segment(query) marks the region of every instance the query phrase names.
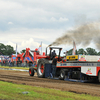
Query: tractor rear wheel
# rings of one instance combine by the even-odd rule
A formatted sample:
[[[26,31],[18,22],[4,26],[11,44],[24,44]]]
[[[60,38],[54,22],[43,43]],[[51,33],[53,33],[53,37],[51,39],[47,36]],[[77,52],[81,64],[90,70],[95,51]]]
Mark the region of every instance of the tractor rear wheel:
[[[98,80],[100,84],[100,70],[98,74]]]
[[[34,68],[29,68],[29,74],[30,76],[34,76]]]
[[[45,76],[45,64],[50,62],[46,59],[44,58],[41,59],[39,59],[37,66],[37,74],[39,78],[44,78]]]

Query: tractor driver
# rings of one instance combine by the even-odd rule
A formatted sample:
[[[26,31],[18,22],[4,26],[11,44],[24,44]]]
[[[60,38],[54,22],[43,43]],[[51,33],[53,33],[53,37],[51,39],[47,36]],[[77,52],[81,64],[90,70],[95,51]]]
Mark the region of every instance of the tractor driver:
[[[56,55],[55,50],[54,49],[51,55],[51,61]]]
[[[58,58],[57,55],[55,55],[52,61],[52,73],[53,77],[55,77],[56,71],[57,58]]]

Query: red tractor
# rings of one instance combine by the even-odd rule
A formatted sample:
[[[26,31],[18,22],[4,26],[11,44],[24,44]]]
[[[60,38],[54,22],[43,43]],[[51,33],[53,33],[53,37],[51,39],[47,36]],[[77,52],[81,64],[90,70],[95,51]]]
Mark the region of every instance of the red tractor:
[[[16,63],[17,67],[21,67],[21,65],[24,61],[23,62],[23,57],[24,53],[20,54],[18,54],[16,58]]]
[[[62,48],[54,47],[49,47],[50,51],[49,55],[47,55],[47,47],[46,50],[46,55],[44,52],[43,55],[37,55],[35,51],[34,54],[34,67],[30,67],[29,70],[29,74],[30,76],[34,76],[34,73],[37,72],[38,77],[43,78],[45,77],[45,70],[46,64],[51,64],[52,65],[51,55],[52,51],[53,50],[58,49],[59,51],[58,57],[57,60],[58,61],[62,60],[61,59],[60,55]]]

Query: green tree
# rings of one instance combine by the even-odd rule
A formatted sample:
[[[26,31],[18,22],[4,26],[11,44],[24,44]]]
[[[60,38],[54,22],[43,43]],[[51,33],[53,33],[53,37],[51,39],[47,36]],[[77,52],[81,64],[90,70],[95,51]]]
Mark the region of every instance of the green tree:
[[[76,55],[78,55],[78,51],[76,49]]]
[[[25,53],[26,49],[22,49],[24,50],[20,51],[21,53]]]
[[[72,53],[73,49],[70,49],[67,53],[68,55],[72,55]]]
[[[78,50],[78,54],[83,54],[81,55],[85,54],[86,56],[86,51],[82,48]]]
[[[0,54],[5,54],[5,52],[6,48],[4,44],[0,43]]]
[[[92,48],[87,48],[86,51],[87,55],[97,55],[98,54],[96,50]]]
[[[100,55],[100,52],[99,52],[96,54]]]
[[[7,55],[13,55],[11,54],[15,53],[14,48],[13,47],[9,45],[5,45],[1,43],[0,44],[0,54]]]

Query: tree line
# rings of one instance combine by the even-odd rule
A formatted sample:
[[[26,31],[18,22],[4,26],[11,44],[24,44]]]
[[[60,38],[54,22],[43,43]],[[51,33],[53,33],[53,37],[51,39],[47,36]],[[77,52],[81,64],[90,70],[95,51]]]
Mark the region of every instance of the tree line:
[[[75,51],[76,55],[82,54],[87,55],[100,55],[100,52],[97,52],[95,49],[91,48],[86,48],[86,49],[85,51],[82,47],[81,49]],[[67,52],[68,55],[72,55],[72,53],[73,49],[71,49],[68,51]]]
[[[15,51],[14,48],[10,45],[5,45],[2,43],[0,43],[0,55],[11,55],[16,53],[16,49]],[[76,50],[76,55],[82,54],[87,55],[100,55],[100,52],[97,52],[95,49],[91,48],[86,48],[86,50],[85,50],[82,48],[78,50]],[[69,55],[73,55],[72,54],[73,49],[71,49],[67,51],[68,56]],[[27,50],[24,49],[20,51],[22,53],[23,53]],[[19,52],[17,53],[19,54]]]
[[[2,43],[0,43],[0,55],[11,55],[16,53],[16,52],[12,46],[10,45],[5,45]]]

